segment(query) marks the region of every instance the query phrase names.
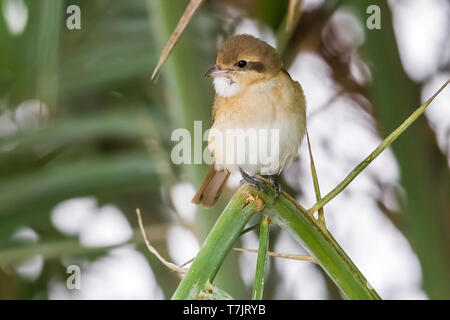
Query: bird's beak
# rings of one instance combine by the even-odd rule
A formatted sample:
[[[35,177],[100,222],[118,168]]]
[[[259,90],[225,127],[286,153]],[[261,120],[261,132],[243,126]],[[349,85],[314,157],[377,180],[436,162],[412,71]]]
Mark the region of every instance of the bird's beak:
[[[226,76],[229,72],[231,70],[225,69],[221,69],[221,67],[217,65],[215,65],[209,69],[205,74],[206,77],[217,77]]]

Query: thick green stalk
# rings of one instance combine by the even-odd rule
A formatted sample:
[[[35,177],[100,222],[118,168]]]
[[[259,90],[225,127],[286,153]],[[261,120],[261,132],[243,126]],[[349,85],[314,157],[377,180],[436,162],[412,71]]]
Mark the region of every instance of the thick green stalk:
[[[318,223],[314,217],[285,193],[275,200],[273,191],[269,186],[264,186],[264,192],[247,185],[240,188],[227,206],[203,245],[188,272],[171,299],[196,299],[207,283],[212,282],[225,256],[249,219],[264,203],[263,213],[268,216],[271,220],[285,229],[300,243],[307,249],[317,262],[349,299],[381,299],[376,292],[330,234]]]
[[[346,178],[324,197],[311,207],[308,211],[309,213],[313,213],[320,209],[337,195],[354,179],[380,154],[389,146],[412,124],[425,110],[428,106],[434,99],[448,84],[450,80],[448,80],[437,92],[422,105],[418,108],[396,129],[385,139],[381,142],[379,146],[368,156],[348,174]]]
[[[173,300],[196,299],[205,287],[207,283],[213,281],[228,252],[250,218],[258,209],[261,205],[261,203],[250,198],[246,190],[241,189],[242,191],[235,194],[224,210],[206,239],[200,251],[194,260],[185,277],[180,284],[172,297]]]
[[[269,241],[269,229],[270,221],[268,217],[264,215],[260,226],[259,243],[257,262],[252,297],[253,300],[262,300],[263,296],[264,286],[264,280],[266,268],[268,247]]]
[[[280,226],[287,231],[313,256],[315,260],[325,271],[345,295],[348,299],[365,300],[376,300],[381,298],[379,296],[351,260],[334,239],[328,231],[321,226],[317,220],[293,199],[290,196],[283,192],[281,196],[275,200],[271,188],[264,186],[264,192],[260,192],[255,189],[251,191],[263,200],[265,204],[264,214],[268,215],[272,221]]]

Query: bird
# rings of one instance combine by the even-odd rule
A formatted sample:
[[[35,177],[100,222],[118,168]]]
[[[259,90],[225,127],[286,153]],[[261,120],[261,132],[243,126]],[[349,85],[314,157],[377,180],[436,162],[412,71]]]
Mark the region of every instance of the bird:
[[[306,130],[306,103],[303,89],[299,82],[293,80],[284,67],[276,49],[264,41],[248,34],[231,35],[223,42],[218,51],[215,65],[206,72],[205,76],[212,78],[215,91],[214,103],[212,110],[212,124],[208,136],[208,148],[214,160],[202,184],[192,199],[192,203],[210,207],[214,206],[218,199],[230,174],[240,173],[242,177],[241,183],[249,183],[261,190],[264,180],[260,178],[265,175],[275,193],[276,199],[280,195],[281,189],[277,179],[285,167],[290,166],[298,151]],[[268,155],[257,149],[262,145],[271,150]],[[260,132],[266,133],[265,139]]]

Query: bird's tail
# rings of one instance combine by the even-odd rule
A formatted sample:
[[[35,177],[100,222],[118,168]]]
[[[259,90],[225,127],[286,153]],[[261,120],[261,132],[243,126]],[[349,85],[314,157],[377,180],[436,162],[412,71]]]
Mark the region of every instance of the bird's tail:
[[[225,170],[217,171],[215,168],[214,163],[210,168],[201,186],[193,198],[191,202],[195,204],[201,204],[206,207],[210,207],[214,206],[218,199],[229,176],[229,172]]]

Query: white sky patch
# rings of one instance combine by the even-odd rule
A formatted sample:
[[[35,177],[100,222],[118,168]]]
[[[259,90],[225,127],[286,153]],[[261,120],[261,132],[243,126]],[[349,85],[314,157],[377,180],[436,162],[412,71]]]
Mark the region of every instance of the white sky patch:
[[[32,100],[27,100],[21,103],[17,108],[15,113],[15,117],[16,123],[20,129],[37,129],[48,120],[48,109],[45,103],[36,99]]]
[[[89,223],[84,223],[80,233],[80,241],[82,245],[89,246],[108,246],[120,244],[126,242],[132,237],[133,231],[128,221],[122,213],[117,207],[110,205],[102,206],[95,215],[89,219]]]
[[[252,35],[258,38],[263,40],[272,46],[276,48],[276,39],[274,35],[268,27],[260,24],[256,21],[248,18],[244,18],[236,27],[234,34],[243,34],[243,33]]]
[[[127,299],[164,299],[163,293],[157,284],[155,276],[150,267],[145,257],[130,246],[125,246],[110,251],[108,255],[93,262],[81,265],[81,290],[68,290],[65,282],[53,281],[50,285],[49,294],[49,298],[53,300],[64,299],[104,299],[108,300]]]
[[[92,262],[86,261],[78,261],[68,257],[62,260],[64,264],[76,264],[81,268],[81,290],[71,290],[67,289],[65,281],[56,280],[50,284],[49,299],[164,299],[163,293],[157,284],[154,275],[144,256],[131,245],[110,250],[109,254]],[[57,229],[67,234],[74,235],[79,234],[81,245],[100,247],[120,244],[130,240],[133,231],[123,213],[116,206],[108,205],[98,208],[96,198],[76,198],[64,201],[55,207],[51,216],[52,222]]]
[[[44,264],[44,260],[42,256],[43,255],[33,255],[32,257],[28,259],[24,262],[17,266],[16,269],[17,273],[21,275],[24,278],[32,281],[37,279],[40,275]]]
[[[177,184],[172,187],[171,192],[172,203],[173,203],[176,210],[181,218],[186,221],[192,223],[195,221],[197,206],[191,203],[191,201],[196,191],[191,183],[183,182]]]
[[[236,251],[231,254],[239,254],[239,262],[240,270],[244,283],[248,286],[252,287],[254,280],[255,273],[256,267],[257,255],[256,253],[242,252],[238,252]],[[258,237],[258,233],[253,232],[249,232],[244,235],[240,238],[242,242],[242,247],[248,249],[258,249],[259,242]],[[266,274],[267,274],[269,269],[267,267]],[[269,256],[268,260],[272,259]],[[259,228],[256,229],[259,230]],[[269,265],[266,266],[269,267]]]
[[[427,118],[436,135],[437,141],[440,149],[447,157],[449,168],[450,166],[450,93],[450,85],[448,85],[435,99],[425,112]],[[424,102],[436,92],[450,77],[450,73],[440,73],[431,78],[430,81],[426,82],[422,90],[422,102]]]
[[[10,238],[13,240],[28,242],[37,242],[39,238],[38,234],[32,229],[27,227],[26,228],[22,228],[15,232],[13,236]]]
[[[344,7],[344,8],[338,10],[331,16],[330,20],[327,24],[326,28],[333,28],[333,32],[336,36],[340,46],[347,48],[352,48],[356,49],[363,43],[365,39],[365,35],[364,30],[359,20],[355,15],[352,10]]]
[[[20,130],[35,130],[46,124],[48,117],[48,109],[46,104],[37,99],[29,99],[31,100],[26,100],[19,104],[15,110],[8,110],[6,106],[0,105],[0,109],[6,109],[0,116],[0,137],[8,136],[16,133]],[[14,142],[2,145],[0,152],[8,152],[14,149],[18,144]]]
[[[370,195],[365,196],[353,193],[339,198],[325,208],[328,228],[338,242],[383,299],[422,299],[426,298],[421,288],[421,271],[419,261],[405,238],[392,224],[388,219],[377,210]]]
[[[15,36],[21,35],[26,26],[28,19],[28,9],[26,5],[23,0],[4,0],[2,4],[3,4],[3,13],[6,23],[8,29],[11,34]]]
[[[168,235],[168,247],[169,253],[173,260],[174,264],[180,265],[195,257],[197,255],[200,248],[199,244],[193,233],[186,229],[180,226],[174,226],[169,228]]]
[[[98,247],[116,245],[126,242],[131,238],[133,231],[128,221],[120,210],[116,207],[111,205],[107,205],[100,208],[97,206],[97,202],[95,198],[74,198],[59,203],[53,210],[51,216],[51,220],[55,227],[62,232],[71,235],[79,235],[81,244],[85,246]]]
[[[97,210],[97,202],[95,198],[89,197],[91,198],[76,198],[63,201],[54,208],[51,214],[51,220],[54,226],[60,231],[69,235],[75,235],[79,234],[83,226],[87,224],[94,215]]]
[[[230,175],[227,181],[227,186],[232,189],[238,188],[240,186],[240,182],[242,179],[241,174],[237,172],[235,173]]]
[[[395,0],[388,3],[391,5],[393,16],[393,23],[403,66],[410,77],[416,81],[421,81],[435,72],[442,58],[442,51],[445,41],[448,41],[448,17],[450,14],[450,3],[446,0],[413,0],[403,1]]]
[[[320,273],[312,262],[306,261],[301,261],[277,258],[271,258],[275,264],[280,276],[281,280],[278,287],[276,289],[276,299],[296,299],[300,300],[317,299],[319,300],[328,298],[324,280]],[[282,232],[275,244],[274,250],[279,253],[295,254],[304,255],[308,255],[297,242],[290,237],[286,232]]]
[[[299,81],[303,88],[306,100],[307,116],[312,112],[319,108],[326,106],[328,101],[335,95],[336,91],[335,85],[329,76],[330,70],[328,66],[321,58],[314,54],[310,53],[301,53],[296,58],[289,70],[289,72],[293,80]]]
[[[322,5],[325,0],[303,0],[302,6],[302,10],[309,11],[313,10],[313,9],[317,8]]]
[[[15,110],[5,110],[0,116],[0,137],[10,135],[15,133],[19,130],[38,129],[41,125],[45,124],[48,118],[48,109],[46,104],[37,99],[29,99],[31,100],[26,100],[20,103]],[[7,105],[2,107],[6,109]]]
[[[17,126],[14,120],[13,119],[11,112],[8,110],[1,115],[0,116],[0,137],[4,137],[12,134],[16,132],[17,130]]]
[[[18,274],[24,278],[30,280],[34,280],[38,278],[41,273],[43,267],[44,261],[42,255],[33,255],[28,259],[15,266],[15,269]],[[39,239],[39,235],[32,229],[27,227],[19,229],[11,238],[14,241],[25,243],[37,243]]]

